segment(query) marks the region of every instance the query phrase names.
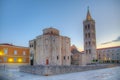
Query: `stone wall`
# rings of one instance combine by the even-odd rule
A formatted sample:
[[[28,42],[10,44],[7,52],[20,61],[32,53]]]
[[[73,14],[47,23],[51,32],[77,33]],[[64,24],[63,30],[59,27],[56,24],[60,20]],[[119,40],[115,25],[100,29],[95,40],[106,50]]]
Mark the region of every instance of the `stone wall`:
[[[22,66],[20,67],[20,71],[23,72],[35,74],[48,76],[49,75],[63,74],[64,73],[78,72],[90,70],[93,70],[98,69],[112,67],[116,65],[113,65],[109,64],[105,65],[101,64],[103,65],[95,65],[81,66],[49,66],[51,65],[47,66],[40,65],[32,66]]]

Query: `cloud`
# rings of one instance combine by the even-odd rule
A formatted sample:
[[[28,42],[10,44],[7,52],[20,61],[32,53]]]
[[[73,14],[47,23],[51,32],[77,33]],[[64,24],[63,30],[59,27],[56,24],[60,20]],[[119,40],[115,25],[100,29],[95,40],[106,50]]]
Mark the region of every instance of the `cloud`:
[[[120,35],[118,38],[112,41],[113,42],[115,42],[120,41]]]
[[[108,42],[102,43],[100,44],[103,45],[108,44],[113,42],[117,42],[120,41],[120,36],[118,36],[118,38],[114,40]]]

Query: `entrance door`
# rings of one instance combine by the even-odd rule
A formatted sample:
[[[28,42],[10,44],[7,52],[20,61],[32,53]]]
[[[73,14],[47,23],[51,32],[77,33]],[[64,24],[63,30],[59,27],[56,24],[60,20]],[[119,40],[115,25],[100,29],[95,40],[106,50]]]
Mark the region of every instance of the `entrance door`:
[[[46,65],[48,65],[49,64],[49,60],[47,58],[46,60]]]

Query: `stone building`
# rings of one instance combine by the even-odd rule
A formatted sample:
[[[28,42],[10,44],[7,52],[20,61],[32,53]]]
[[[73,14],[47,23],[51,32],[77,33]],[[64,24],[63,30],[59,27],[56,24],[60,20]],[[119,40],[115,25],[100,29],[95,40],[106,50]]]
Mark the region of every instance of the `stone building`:
[[[29,43],[31,56],[31,60],[32,58],[33,60],[34,65],[70,65],[71,63],[71,59],[70,44],[70,38],[66,37],[67,36],[62,36],[60,35],[58,30],[54,28],[47,28],[43,30],[43,35],[37,36],[36,39],[30,40]]]
[[[75,45],[72,45],[71,48],[71,55],[72,53],[71,60],[71,65],[82,65],[82,55],[84,54],[77,50],[77,49]]]
[[[115,46],[117,47],[111,47],[105,48],[97,49],[97,53],[98,61],[101,63],[120,63],[120,46]]]
[[[86,18],[83,22],[83,30],[84,34],[83,32],[84,36],[84,49],[85,57],[86,57],[84,61],[85,61],[86,64],[88,64],[92,62],[93,60],[97,58],[96,49],[96,38],[95,25],[95,20],[93,20],[90,14],[89,9],[88,9]]]

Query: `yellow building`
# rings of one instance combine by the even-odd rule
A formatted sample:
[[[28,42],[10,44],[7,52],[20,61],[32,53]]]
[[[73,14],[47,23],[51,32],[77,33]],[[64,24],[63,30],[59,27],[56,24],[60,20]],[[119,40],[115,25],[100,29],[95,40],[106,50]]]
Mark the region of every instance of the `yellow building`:
[[[29,56],[30,56],[29,49],[28,47],[15,46],[11,44],[0,44],[0,65],[4,65],[11,66],[9,65],[16,66],[25,65],[29,64],[30,61]]]

